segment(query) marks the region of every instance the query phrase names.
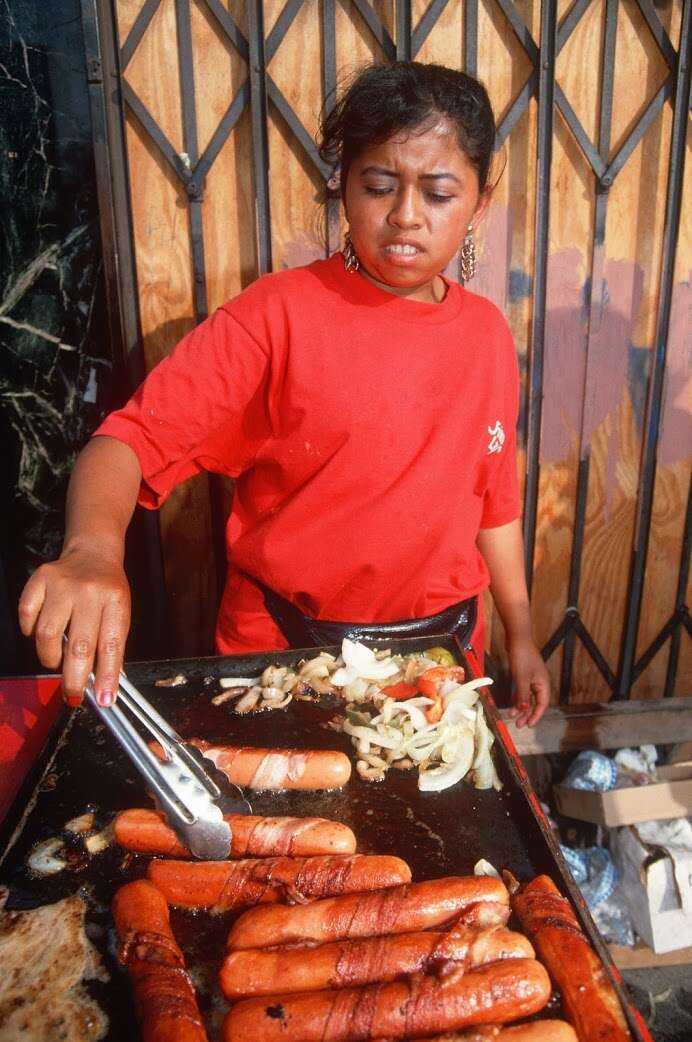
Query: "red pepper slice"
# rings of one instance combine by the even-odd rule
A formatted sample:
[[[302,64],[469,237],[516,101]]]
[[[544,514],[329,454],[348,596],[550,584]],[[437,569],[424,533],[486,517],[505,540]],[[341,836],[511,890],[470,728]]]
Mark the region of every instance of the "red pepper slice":
[[[405,700],[415,696],[418,692],[415,686],[404,681],[401,681],[393,685],[382,689],[384,695],[395,700]]]
[[[445,667],[439,666],[430,668],[418,677],[417,686],[419,693],[433,700],[433,704],[425,708],[425,716],[429,723],[435,723],[440,720],[444,709],[442,697],[439,691],[439,685],[448,679],[460,684],[465,681],[465,672],[463,667]]]

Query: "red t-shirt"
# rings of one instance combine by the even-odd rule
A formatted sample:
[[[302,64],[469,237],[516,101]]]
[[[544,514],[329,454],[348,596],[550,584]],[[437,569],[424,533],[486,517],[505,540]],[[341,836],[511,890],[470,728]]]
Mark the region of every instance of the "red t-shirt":
[[[262,277],[190,333],[150,375],[123,409],[110,415],[96,432],[126,442],[137,454],[143,471],[140,504],[157,508],[176,484],[205,469],[237,478],[233,509],[226,528],[230,570],[217,627],[217,647],[225,652],[285,646],[285,641],[265,611],[259,590],[241,573],[257,577],[315,619],[384,622],[431,615],[485,588],[489,574],[475,543],[479,528],[500,526],[520,516],[515,449],[518,389],[516,353],[506,322],[492,303],[451,282],[440,305],[411,301],[382,291],[357,274],[346,272],[339,254],[329,260]]]

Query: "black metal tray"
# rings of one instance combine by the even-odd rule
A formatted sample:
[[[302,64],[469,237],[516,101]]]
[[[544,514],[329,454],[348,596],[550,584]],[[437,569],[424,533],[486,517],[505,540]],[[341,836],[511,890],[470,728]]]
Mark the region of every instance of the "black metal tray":
[[[463,782],[441,793],[420,793],[416,786],[416,772],[389,771],[383,783],[362,782],[355,773],[344,790],[324,792],[251,793],[253,812],[263,815],[312,815],[338,819],[354,829],[359,851],[398,855],[410,864],[414,880],[470,873],[480,857],[525,879],[544,872],[571,898],[580,921],[601,956],[620,997],[634,1039],[643,1042],[651,1038],[630,1001],[547,824],[508,734],[488,697],[486,704],[488,721],[495,734],[494,758],[504,789],[480,791]],[[104,824],[117,810],[151,804],[137,773],[92,712],[84,708],[62,716],[35,774],[16,800],[10,823],[12,834],[0,840],[0,883],[9,887],[8,909],[28,909],[80,892],[88,904],[87,932],[102,955],[112,979],[106,984],[95,982],[88,986],[111,1020],[107,1042],[128,1042],[137,1037],[129,981],[117,964],[109,906],[117,886],[144,875],[149,857],[128,855],[116,846],[48,879],[32,877],[25,863],[35,843],[58,833],[68,820],[92,806]],[[317,652],[312,650],[129,664],[128,676],[183,736],[240,744],[275,747],[340,748],[351,754],[350,739],[324,726],[343,704],[337,698],[323,697],[319,703],[293,702],[286,709],[237,716],[229,703],[216,707],[211,704],[219,676],[255,676],[271,663],[294,663]],[[194,979],[211,1038],[215,1038],[227,1007],[215,982],[233,914],[213,915],[173,910],[172,923]],[[453,638],[432,637],[389,642],[393,651],[405,653],[437,645],[446,646],[463,662],[461,648]],[[185,685],[164,689],[154,683],[180,673],[188,679]]]

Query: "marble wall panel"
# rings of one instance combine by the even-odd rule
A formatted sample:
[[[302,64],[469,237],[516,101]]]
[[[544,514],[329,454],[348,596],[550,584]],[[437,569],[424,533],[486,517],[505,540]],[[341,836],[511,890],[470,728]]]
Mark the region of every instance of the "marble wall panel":
[[[0,672],[9,672],[26,661],[27,649],[16,637],[15,601],[28,575],[40,563],[55,556],[61,548],[65,489],[74,457],[109,406],[111,364],[107,334],[88,101],[79,0],[0,0],[0,504]]]

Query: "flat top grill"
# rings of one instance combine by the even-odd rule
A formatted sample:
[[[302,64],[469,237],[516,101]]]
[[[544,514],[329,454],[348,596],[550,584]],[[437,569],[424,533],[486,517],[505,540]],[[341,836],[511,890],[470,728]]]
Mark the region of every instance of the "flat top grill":
[[[521,880],[546,872],[571,898],[585,930],[610,966],[607,952],[556,847],[519,763],[508,750],[489,711],[489,721],[499,738],[493,749],[496,765],[504,790],[477,790],[465,781],[441,793],[421,793],[417,788],[417,771],[389,770],[383,783],[363,782],[355,772],[345,789],[327,792],[252,793],[253,813],[263,815],[321,816],[345,822],[356,832],[359,852],[401,855],[410,865],[414,880],[472,873],[477,860],[484,857],[499,869],[507,867]],[[109,909],[116,887],[145,874],[148,857],[128,854],[115,845],[50,878],[34,878],[25,866],[28,855],[38,841],[58,834],[68,820],[92,807],[104,825],[117,810],[152,804],[129,761],[91,711],[86,708],[61,719],[54,732],[53,750],[17,799],[7,827],[15,831],[1,839],[0,883],[9,886],[8,909],[27,909],[80,892],[88,904],[87,932],[103,956],[111,976],[110,982],[88,985],[110,1019],[109,1042],[128,1042],[137,1037],[129,979],[115,962],[115,944]],[[294,701],[285,709],[237,716],[228,705],[212,706],[219,676],[254,676],[272,662],[294,663],[309,653],[293,651],[206,659],[193,659],[129,665],[128,676],[181,735],[240,745],[339,749],[352,754],[350,739],[325,726],[344,705],[339,699],[321,695],[319,703]],[[228,1006],[221,995],[216,979],[233,913],[211,915],[172,910],[172,926],[185,955],[212,1038]],[[407,652],[441,644],[460,654],[453,640],[438,637],[390,642],[393,651]],[[647,1040],[613,971],[634,1038]],[[156,688],[155,682],[179,673],[188,677],[185,686]]]

